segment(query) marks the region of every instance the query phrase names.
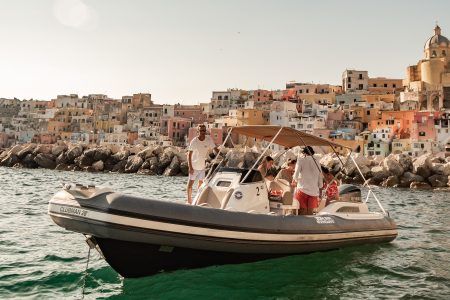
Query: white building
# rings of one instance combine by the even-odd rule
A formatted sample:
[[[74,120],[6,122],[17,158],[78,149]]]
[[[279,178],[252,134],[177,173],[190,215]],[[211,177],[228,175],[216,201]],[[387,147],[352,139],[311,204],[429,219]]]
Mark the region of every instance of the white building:
[[[342,86],[343,88],[345,93],[358,93],[360,94],[369,92],[368,91],[368,71],[352,70],[345,70],[342,75]]]
[[[297,112],[296,105],[297,104],[286,101],[274,101],[271,105],[271,107],[269,115],[269,121],[271,125],[288,126],[289,126],[289,119],[294,117],[297,116]]]

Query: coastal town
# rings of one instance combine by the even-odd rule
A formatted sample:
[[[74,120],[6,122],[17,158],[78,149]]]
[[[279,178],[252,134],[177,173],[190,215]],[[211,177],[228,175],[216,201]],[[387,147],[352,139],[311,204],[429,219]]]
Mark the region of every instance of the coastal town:
[[[82,96],[76,94],[60,95],[50,100],[25,100],[0,98],[0,148],[7,148],[19,144],[53,144],[62,142],[117,147],[132,145],[186,146],[195,135],[197,124],[206,124],[209,133],[216,144],[221,144],[229,127],[248,125],[276,125],[289,127],[332,140],[352,148],[359,146],[364,155],[385,157],[392,153],[397,154],[401,153],[416,157],[426,153],[450,153],[450,41],[441,34],[441,27],[435,26],[433,35],[425,42],[423,51],[424,55],[417,64],[406,67],[406,78],[370,77],[370,71],[349,69],[343,71],[341,85],[294,82],[287,82],[285,86],[277,90],[247,90],[232,88],[212,92],[211,99],[195,105],[176,104],[172,105],[157,103],[150,93],[139,93],[114,99],[100,93]]]

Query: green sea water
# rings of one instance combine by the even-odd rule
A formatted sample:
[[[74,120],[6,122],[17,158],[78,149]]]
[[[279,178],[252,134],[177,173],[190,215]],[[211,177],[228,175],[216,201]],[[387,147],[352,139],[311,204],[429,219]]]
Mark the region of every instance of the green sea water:
[[[92,174],[88,173],[0,168],[0,299],[80,299],[85,285],[84,299],[314,299],[450,299],[450,193],[377,188],[376,193],[399,226],[399,235],[396,240],[388,244],[362,246],[238,265],[215,266],[201,269],[177,271],[139,279],[122,279],[96,252],[92,253],[87,277],[85,271],[88,248],[82,235],[66,231],[53,223],[47,214],[47,202],[61,187],[61,183],[68,182],[103,184],[111,186],[118,191],[133,195],[183,201],[186,178],[174,178],[125,174]],[[371,205],[375,210],[376,206],[372,201]]]

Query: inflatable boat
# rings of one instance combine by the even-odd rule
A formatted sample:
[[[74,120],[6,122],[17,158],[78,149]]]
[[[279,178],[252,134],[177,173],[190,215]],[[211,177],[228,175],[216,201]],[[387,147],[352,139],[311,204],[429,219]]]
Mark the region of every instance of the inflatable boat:
[[[210,175],[197,194],[192,205],[176,202],[169,199],[152,199],[129,196],[115,192],[108,188],[68,184],[49,201],[48,213],[56,224],[70,231],[82,233],[86,236],[90,246],[96,248],[113,269],[124,277],[139,277],[151,275],[159,272],[202,267],[221,264],[251,262],[265,259],[364,244],[390,242],[397,237],[397,227],[369,187],[369,196],[362,200],[360,187],[345,184],[339,187],[340,200],[320,209],[314,216],[297,216],[298,203],[293,197],[293,192],[288,182],[281,180],[266,182],[254,167],[246,169],[218,166]],[[249,136],[290,147],[298,145],[322,146],[326,143],[333,148],[341,145],[289,128],[273,126],[245,126],[232,129],[240,134]],[[372,212],[368,210],[367,202],[372,193],[380,207],[380,211]]]

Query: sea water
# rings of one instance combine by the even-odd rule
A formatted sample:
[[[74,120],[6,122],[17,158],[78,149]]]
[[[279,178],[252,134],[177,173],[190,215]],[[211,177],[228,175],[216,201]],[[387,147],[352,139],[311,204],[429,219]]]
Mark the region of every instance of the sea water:
[[[450,193],[377,188],[375,192],[399,227],[399,237],[391,243],[361,246],[237,265],[214,266],[195,270],[183,270],[137,279],[123,279],[93,250],[88,269],[85,273],[88,248],[83,235],[67,231],[53,223],[47,213],[48,200],[62,187],[62,183],[71,182],[111,186],[114,190],[136,196],[165,199],[169,201],[184,201],[186,178],[178,177],[147,176],[134,174],[109,174],[4,168],[0,167],[0,298],[80,299],[84,288],[84,298],[141,299],[396,299],[450,299]],[[375,199],[369,201],[371,209],[377,209]]]

